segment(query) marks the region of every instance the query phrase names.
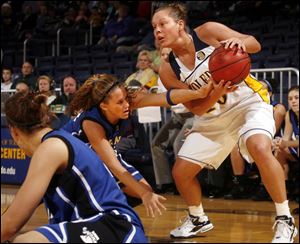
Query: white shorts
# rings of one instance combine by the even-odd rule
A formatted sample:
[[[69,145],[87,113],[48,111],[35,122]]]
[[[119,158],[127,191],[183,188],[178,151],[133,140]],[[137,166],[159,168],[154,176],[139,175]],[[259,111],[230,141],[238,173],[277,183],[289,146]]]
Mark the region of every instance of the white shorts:
[[[245,159],[249,162],[254,162],[246,147],[246,141],[252,134],[265,134],[270,137],[270,141],[273,137],[275,132],[275,123],[273,115],[273,107],[265,102],[258,102],[255,95],[251,99],[247,99],[236,106],[214,118],[206,119],[196,116],[195,115],[194,124],[192,129],[192,133],[188,135],[181,149],[178,154],[178,157],[205,167],[217,169],[231,152],[234,146],[238,143],[240,152]]]

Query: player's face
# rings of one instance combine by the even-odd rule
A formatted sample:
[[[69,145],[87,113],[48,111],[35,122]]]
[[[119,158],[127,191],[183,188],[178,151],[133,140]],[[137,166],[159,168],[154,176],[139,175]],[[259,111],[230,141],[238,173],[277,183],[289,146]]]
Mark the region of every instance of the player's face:
[[[171,10],[165,9],[167,10],[162,10],[154,14],[153,18],[152,19],[152,24],[154,31],[154,35],[161,47],[171,47],[172,43],[173,43],[178,39],[179,35],[179,24],[173,18],[169,16],[169,11]]]
[[[125,89],[126,88],[122,88],[118,87],[111,91],[109,98],[106,104],[107,112],[107,113],[115,119],[117,120],[120,119],[127,119],[129,115],[129,104],[127,100],[127,93]]]
[[[289,92],[288,97],[288,102],[289,106],[295,113],[298,112],[299,112],[299,90],[293,90]]]

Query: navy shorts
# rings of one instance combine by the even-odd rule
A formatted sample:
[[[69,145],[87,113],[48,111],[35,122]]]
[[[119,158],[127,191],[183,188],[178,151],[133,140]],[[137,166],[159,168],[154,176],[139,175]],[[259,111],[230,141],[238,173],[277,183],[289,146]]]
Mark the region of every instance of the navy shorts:
[[[39,232],[45,236],[50,242],[55,243],[147,243],[147,239],[142,228],[131,223],[127,221],[125,217],[121,215],[107,214],[105,213],[101,213],[97,215],[90,218],[68,222],[63,222],[56,224],[51,224],[45,225],[36,229]]]

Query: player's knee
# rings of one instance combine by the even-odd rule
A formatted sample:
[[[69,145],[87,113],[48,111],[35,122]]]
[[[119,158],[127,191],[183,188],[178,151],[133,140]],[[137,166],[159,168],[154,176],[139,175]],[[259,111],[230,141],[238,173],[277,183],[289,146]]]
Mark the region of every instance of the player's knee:
[[[252,140],[247,146],[248,146],[248,150],[252,151],[253,154],[260,155],[264,154],[272,152],[271,151],[271,142],[267,140],[263,140],[257,141]]]
[[[176,165],[175,165],[172,170],[172,175],[174,180],[177,182],[183,179],[184,175],[184,173],[185,172],[181,171],[180,167],[176,167]]]

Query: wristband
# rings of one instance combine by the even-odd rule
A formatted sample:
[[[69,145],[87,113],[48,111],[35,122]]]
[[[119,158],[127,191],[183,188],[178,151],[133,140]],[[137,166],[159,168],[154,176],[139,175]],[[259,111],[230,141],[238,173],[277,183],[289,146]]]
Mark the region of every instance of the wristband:
[[[170,92],[174,89],[172,88],[168,90],[166,94],[166,98],[167,102],[170,106],[173,106],[177,104],[173,103],[172,99],[171,101]]]

